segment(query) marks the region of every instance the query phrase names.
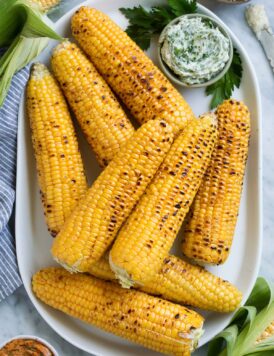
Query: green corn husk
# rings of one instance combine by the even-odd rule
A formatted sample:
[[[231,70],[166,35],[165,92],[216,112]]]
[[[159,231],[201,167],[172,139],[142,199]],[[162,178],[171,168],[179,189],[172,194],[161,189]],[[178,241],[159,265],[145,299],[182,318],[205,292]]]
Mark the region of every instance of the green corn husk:
[[[41,53],[43,49],[47,46],[49,39],[62,40],[62,37],[57,34],[47,23],[48,21],[42,11],[38,4],[27,0],[0,0],[0,47],[7,47],[6,51],[0,59],[0,105],[1,107],[9,88],[13,75]]]
[[[274,290],[273,285],[269,284],[264,278],[258,278],[250,296],[245,305],[238,310],[227,328],[220,333],[209,343],[208,356],[261,356],[274,356],[274,335],[257,343],[258,339],[263,332],[274,320]]]

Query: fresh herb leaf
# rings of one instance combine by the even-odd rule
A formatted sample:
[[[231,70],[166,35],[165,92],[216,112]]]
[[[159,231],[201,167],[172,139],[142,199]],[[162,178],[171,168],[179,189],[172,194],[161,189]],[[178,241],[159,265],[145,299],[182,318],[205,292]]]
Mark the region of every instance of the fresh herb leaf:
[[[130,8],[121,8],[120,10],[125,16],[129,21],[129,25],[126,30],[127,34],[143,49],[145,50],[149,48],[151,39],[154,34],[160,33],[165,26],[174,18],[176,17],[173,13],[170,8],[166,6],[160,7],[154,7],[148,10],[141,6]]]
[[[195,13],[197,10],[197,5],[196,0],[167,0],[168,2],[168,4],[172,10],[172,11],[176,16],[180,16],[186,14]]]
[[[151,13],[141,6],[136,6],[138,7],[128,8],[120,8],[120,10],[124,15],[130,22],[131,23],[129,24],[141,26],[139,27],[150,29],[151,27],[150,20],[151,22]]]
[[[197,8],[196,0],[167,0],[167,5],[163,6],[157,6],[147,9],[140,5],[132,8],[120,8],[120,10],[129,21],[129,25],[126,31],[129,36],[144,50],[149,49],[151,37],[155,34],[159,34],[167,24],[175,18],[182,15],[191,13],[196,12]]]
[[[128,37],[134,38],[134,40],[141,49],[145,50],[149,48],[150,46],[151,38],[153,34],[149,31],[146,31],[142,29],[136,25],[129,25],[126,31],[126,33],[130,36]]]
[[[206,88],[206,95],[213,95],[210,105],[211,110],[221,104],[225,99],[229,99],[232,95],[233,91],[235,87],[239,88],[241,82],[242,74],[242,64],[240,56],[236,49],[234,47],[233,53],[233,57],[231,65],[229,69],[225,75],[219,80]]]

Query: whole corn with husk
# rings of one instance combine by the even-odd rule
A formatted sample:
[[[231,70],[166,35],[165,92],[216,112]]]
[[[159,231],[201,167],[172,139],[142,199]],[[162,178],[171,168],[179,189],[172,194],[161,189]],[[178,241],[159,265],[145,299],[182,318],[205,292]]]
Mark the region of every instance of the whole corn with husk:
[[[256,341],[256,344],[258,344],[263,341],[264,341],[269,338],[274,338],[274,319],[273,321],[264,331]]]
[[[61,0],[30,0],[29,2],[35,3],[39,6],[42,11],[47,12],[53,8],[60,4]]]
[[[192,120],[174,142],[152,182],[146,190],[133,212],[120,231],[110,252],[110,266],[124,287],[129,287],[136,284],[144,285],[154,277],[155,273],[159,270],[173,243],[198,189],[202,180],[203,175],[208,165],[217,137],[217,122],[214,114],[207,114],[199,119]]]
[[[229,254],[231,247],[238,214],[248,151],[250,132],[250,114],[247,107],[241,102],[232,99],[226,101],[218,107],[216,112],[218,120],[219,136],[212,158],[194,202],[192,206],[188,222],[185,228],[182,249],[183,253],[188,257],[202,264],[221,264],[225,262]]]
[[[36,296],[48,305],[90,324],[149,348],[170,355],[190,356],[191,351],[195,348],[202,333],[203,319],[198,313],[179,305],[133,290],[124,290],[119,285],[82,274],[71,274],[63,269],[51,267],[40,270],[33,276],[32,287]]]
[[[172,127],[162,120],[151,120],[140,127],[121,149],[116,156],[99,176],[80,203],[67,220],[63,228],[55,240],[52,249],[53,257],[66,268],[72,271],[88,271],[89,267],[101,258],[114,239],[118,231],[129,215],[157,171],[173,141]]]
[[[47,45],[50,38],[57,40],[62,38],[53,30],[49,24],[50,22],[45,20],[45,16],[40,1],[45,4],[55,0],[37,0],[36,2],[28,0],[2,0],[0,3],[0,48],[5,48],[5,52],[1,55],[0,64],[0,107],[1,107],[8,92],[13,75],[40,54]]]
[[[81,7],[72,18],[72,33],[107,82],[116,94],[120,97],[131,113],[141,124],[151,119],[159,118],[163,118],[173,127],[175,134],[185,127],[188,121],[194,117],[192,110],[181,95],[141,49],[129,38],[127,34],[106,15],[98,10],[87,7]]]
[[[76,205],[87,189],[87,184],[82,160],[72,120],[62,93],[57,83],[46,67],[43,64],[37,63],[33,65],[29,81],[27,87],[27,110],[31,128],[32,136],[32,140],[36,161],[39,182],[44,212],[49,230],[52,236],[56,236]]]
[[[175,256],[170,255],[166,257],[160,269],[155,275],[151,281],[147,282],[144,286],[137,288],[142,291],[154,295],[160,295],[162,298],[182,304],[200,308],[206,310],[210,310],[220,312],[230,312],[235,310],[240,304],[242,297],[242,293],[231,283],[216,276],[199,266],[190,264],[182,260]],[[89,273],[98,278],[115,281],[115,274],[111,269],[108,260],[108,256],[106,255],[90,267]]]
[[[76,44],[66,41],[57,46],[53,53],[51,61],[53,71],[90,145],[94,151],[101,166],[106,166],[119,151],[121,147],[134,133],[134,129],[119,103],[106,83],[90,61],[86,57]]]

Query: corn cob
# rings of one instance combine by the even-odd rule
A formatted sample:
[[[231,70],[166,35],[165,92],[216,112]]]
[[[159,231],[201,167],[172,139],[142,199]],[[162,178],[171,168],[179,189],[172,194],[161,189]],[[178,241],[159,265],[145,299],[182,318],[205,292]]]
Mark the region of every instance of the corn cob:
[[[62,1],[60,0],[30,0],[33,2],[38,4],[40,9],[44,12],[47,12],[52,9],[52,8],[57,6]]]
[[[152,182],[143,195],[134,211],[120,231],[110,252],[110,265],[124,287],[129,287],[135,284],[146,284],[160,268],[172,245],[182,223],[202,180],[203,175],[208,165],[217,136],[217,128],[215,115],[208,114],[201,118],[192,120],[183,132],[177,137]]]
[[[147,123],[137,130],[130,140],[122,147],[120,151],[100,175],[87,193],[85,197],[72,213],[54,242],[52,250],[54,258],[66,268],[72,271],[87,271],[92,264],[101,258],[115,237],[122,224],[126,219],[153,177],[164,158],[171,145],[173,137],[171,126],[162,120],[154,120]]]
[[[87,7],[81,7],[75,14],[72,19],[72,33],[113,90],[121,99],[128,108],[132,114],[141,124],[151,119],[157,118],[159,119],[163,118],[172,125],[175,133],[182,129],[186,126],[188,120],[195,117],[190,107],[179,93],[161,72],[144,53],[127,35],[123,30],[119,27],[106,15],[95,9]]]
[[[199,338],[202,333],[203,319],[199,314],[182,306],[136,291],[123,289],[116,284],[104,281],[82,274],[72,274],[60,268],[48,268],[40,271],[34,275],[32,282],[33,290],[37,297],[47,304],[83,321],[154,350],[171,355],[189,355],[196,346]]]
[[[207,271],[202,267],[196,265],[192,265],[182,260],[175,256],[171,255],[165,258],[160,270],[155,274],[154,278],[143,286],[138,288],[142,291],[154,295],[158,295],[165,299],[186,305],[188,305],[206,310],[210,310],[220,312],[230,312],[235,310],[239,305],[242,298],[242,294],[237,288],[227,281],[220,278]],[[115,275],[111,269],[108,260],[108,256],[106,255],[90,267],[89,273],[98,278],[115,281]]]
[[[71,107],[74,112],[89,143],[93,149],[101,166],[106,166],[119,151],[121,147],[134,133],[134,128],[126,116],[120,105],[104,80],[82,52],[75,44],[65,41],[57,46],[54,51],[51,62],[54,73]]]
[[[258,344],[263,341],[271,337],[274,337],[274,320],[264,331],[256,341],[256,344]]]
[[[87,189],[87,184],[82,161],[74,128],[65,100],[57,84],[52,76],[44,65],[38,63],[33,66],[29,82],[27,88],[27,108],[32,134],[32,140],[35,154],[44,212],[49,230],[52,236],[56,236],[63,224]]]
[[[243,103],[233,100],[228,100],[219,106],[216,113],[218,118],[219,136],[212,158],[194,202],[192,206],[188,222],[185,229],[182,247],[183,253],[190,258],[202,264],[221,264],[225,262],[228,256],[232,243],[239,207],[249,143],[250,131],[250,115],[248,109]]]

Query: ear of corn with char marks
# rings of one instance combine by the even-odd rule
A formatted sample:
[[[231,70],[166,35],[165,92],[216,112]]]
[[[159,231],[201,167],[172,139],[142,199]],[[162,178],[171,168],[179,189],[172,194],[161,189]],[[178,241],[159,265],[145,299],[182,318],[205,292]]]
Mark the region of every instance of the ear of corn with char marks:
[[[154,295],[160,295],[162,298],[182,304],[200,308],[206,310],[210,310],[220,312],[230,312],[235,310],[240,304],[242,297],[242,293],[234,286],[231,283],[220,278],[207,271],[202,267],[196,265],[192,265],[182,260],[175,256],[171,255],[165,258],[160,270],[155,275],[152,280],[148,282],[142,287],[136,287],[142,291]],[[107,280],[115,280],[115,274],[111,269],[108,260],[108,256],[106,255],[90,267],[89,273],[99,278]]]
[[[88,271],[89,267],[101,258],[112,242],[121,226],[127,218],[157,171],[173,141],[172,127],[162,120],[151,120],[138,129],[129,141],[124,145],[116,156],[99,176],[80,203],[67,220],[63,228],[55,240],[52,249],[53,257],[66,268],[73,271]]]
[[[70,105],[74,112],[89,143],[94,151],[101,166],[106,166],[119,151],[121,147],[134,133],[134,129],[117,100],[104,80],[84,54],[75,44],[65,41],[57,46],[54,51],[51,62],[54,73]]]
[[[144,285],[153,278],[160,268],[172,245],[198,189],[212,153],[217,136],[217,122],[214,114],[206,114],[203,118],[192,120],[181,134],[177,137],[152,182],[146,190],[135,209],[120,231],[110,252],[110,265],[124,287],[129,287],[136,284]]]
[[[171,355],[189,356],[192,350],[196,347],[197,341],[202,332],[203,319],[199,314],[184,307],[134,290],[126,290],[113,283],[104,281],[82,274],[72,274],[60,268],[48,268],[40,271],[33,276],[32,284],[34,292],[39,299],[51,306],[83,321],[145,346],[154,350]]]
[[[231,248],[239,207],[249,143],[250,131],[250,115],[246,106],[241,102],[234,100],[228,100],[219,106],[216,112],[218,120],[219,130],[219,137],[210,163],[194,201],[184,233],[184,237],[182,247],[183,253],[188,257],[202,264],[221,264],[225,262],[229,254]]]
[[[193,112],[181,95],[146,55],[128,36],[123,30],[112,21],[109,17],[98,10],[87,7],[81,7],[74,15],[72,19],[72,32],[74,36],[95,65],[106,81],[125,104],[133,115],[141,124],[151,119],[157,118],[164,119],[171,124],[175,134],[185,127],[189,119],[195,118]]]
[[[37,63],[32,67],[31,75],[27,87],[27,108],[32,134],[32,139],[35,155],[44,212],[49,230],[52,236],[56,236],[63,224],[87,189],[87,184],[82,161],[74,128],[65,100],[56,82],[46,67],[43,64]]]

